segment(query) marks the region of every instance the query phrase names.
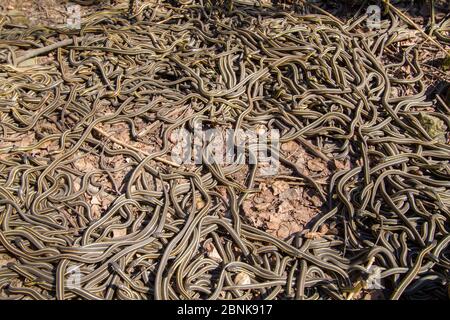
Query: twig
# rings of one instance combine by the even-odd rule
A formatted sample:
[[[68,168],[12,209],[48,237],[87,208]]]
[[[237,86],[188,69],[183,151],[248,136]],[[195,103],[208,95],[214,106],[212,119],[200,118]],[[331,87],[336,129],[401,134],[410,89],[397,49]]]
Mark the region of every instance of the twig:
[[[151,154],[147,152],[135,147],[128,144],[114,137],[113,136],[102,129],[95,127],[92,129],[114,142],[122,146],[123,147],[128,148],[132,150],[142,154],[146,156],[151,156]],[[153,159],[166,164],[176,167],[180,167],[180,165],[176,163],[158,156],[153,158]],[[79,120],[76,116],[72,114],[68,114],[68,115],[71,119],[75,121],[79,121]]]
[[[73,39],[66,39],[45,47],[34,49],[28,51],[23,55],[17,58],[16,61],[16,65],[20,64],[22,62],[35,57],[42,54],[53,50],[61,47],[73,44]]]
[[[312,152],[315,156],[319,157],[323,160],[327,162],[327,163],[331,161],[332,160],[328,157],[322,152],[314,145],[304,138],[300,136],[294,140],[296,140],[296,141],[301,143],[301,144]]]
[[[106,137],[112,141],[124,147],[143,154],[147,156],[150,156],[151,154],[145,151],[128,144],[112,136],[105,131],[99,128],[95,127],[93,129],[99,133]],[[159,157],[154,157],[154,159],[160,162],[176,167],[180,167],[180,165],[176,163],[166,159]]]

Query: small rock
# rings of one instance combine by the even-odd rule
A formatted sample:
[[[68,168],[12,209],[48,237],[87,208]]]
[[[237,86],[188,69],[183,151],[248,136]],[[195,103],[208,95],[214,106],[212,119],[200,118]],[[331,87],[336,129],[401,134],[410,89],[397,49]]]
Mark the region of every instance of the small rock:
[[[235,284],[240,285],[249,285],[251,284],[251,280],[249,275],[247,273],[241,272],[237,274],[234,279]]]

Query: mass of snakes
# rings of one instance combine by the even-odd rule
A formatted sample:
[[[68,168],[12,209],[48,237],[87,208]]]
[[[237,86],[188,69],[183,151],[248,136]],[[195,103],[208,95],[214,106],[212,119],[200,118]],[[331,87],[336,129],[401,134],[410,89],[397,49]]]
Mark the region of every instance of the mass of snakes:
[[[450,271],[450,107],[443,97],[429,98],[419,58],[420,44],[398,45],[408,27],[393,13],[387,13],[380,30],[364,30],[365,14],[344,22],[324,12],[312,13],[260,5],[206,5],[201,1],[158,1],[142,5],[131,15],[126,8],[112,8],[84,16],[80,28],[21,25],[4,16],[0,20],[0,254],[9,258],[0,267],[0,299],[216,299],[227,300],[300,299],[348,299],[360,289],[367,290],[376,268],[378,289],[389,299],[448,299]],[[324,162],[332,173],[325,184],[307,175],[280,149],[280,164],[292,172],[291,177],[323,201],[320,213],[310,222],[308,232],[319,232],[324,224],[336,231],[309,238],[302,231],[281,239],[250,223],[241,210],[244,201],[259,190],[258,164],[178,164],[171,159],[172,133],[181,128],[191,132],[198,120],[206,128],[229,128],[237,130],[277,129],[281,144],[293,141]],[[126,124],[129,139],[125,141],[110,130],[118,123]],[[101,194],[111,200],[94,212],[91,199]],[[442,43],[449,43],[447,22],[437,33]],[[75,163],[95,158],[96,164],[84,171]],[[336,167],[336,161],[349,159],[349,167]],[[117,172],[126,170],[123,181],[116,181]],[[245,172],[245,179],[237,181],[235,172]],[[128,159],[115,168],[114,159]],[[286,178],[274,175],[271,181]],[[213,256],[204,248],[214,248]]]

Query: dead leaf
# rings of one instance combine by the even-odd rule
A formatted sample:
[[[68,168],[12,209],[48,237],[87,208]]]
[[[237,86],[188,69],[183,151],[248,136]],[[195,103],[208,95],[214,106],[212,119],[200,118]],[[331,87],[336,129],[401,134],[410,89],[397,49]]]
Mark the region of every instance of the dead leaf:
[[[290,188],[288,183],[284,181],[275,181],[272,185],[273,193],[274,195],[278,195],[286,191]]]
[[[254,202],[257,203],[271,203],[273,202],[275,198],[271,191],[268,189],[266,189],[264,190],[258,194],[258,196],[254,198]]]
[[[268,221],[269,222],[266,222],[267,229],[272,230],[277,230],[279,226],[279,223],[276,223]]]
[[[264,191],[268,189],[267,184],[262,182],[262,183],[259,184],[259,189],[262,191]]]
[[[99,205],[92,205],[91,207],[92,215],[95,220],[98,220],[101,216],[101,211]]]
[[[301,231],[304,229],[297,223],[293,222],[292,224],[291,222],[290,229],[290,233],[293,234]]]
[[[318,232],[308,232],[303,236],[307,239],[312,239],[314,240],[322,238],[329,230],[328,226],[326,224],[322,224],[320,227]]]
[[[295,209],[289,201],[284,201],[279,205],[278,209],[278,213],[285,213]]]
[[[322,162],[319,158],[315,158],[310,160],[309,160],[307,164],[308,168],[309,169],[316,172],[324,171],[326,168],[326,164]]]
[[[309,232],[304,235],[304,238],[309,239],[316,240],[322,238],[323,234],[320,232]]]
[[[290,235],[289,228],[286,224],[281,224],[277,232],[277,234],[278,238],[283,239],[285,239]]]
[[[258,204],[255,204],[254,207],[259,211],[263,211],[269,209],[272,204],[270,203],[262,203]]]
[[[329,230],[329,229],[327,225],[326,224],[322,224],[319,228],[321,234],[322,233],[324,236]]]
[[[78,178],[74,179],[73,184],[73,188],[75,192],[79,191],[81,187],[80,180],[81,182],[81,179],[77,177]]]
[[[204,200],[200,197],[199,196],[196,200],[196,206],[197,210],[199,210],[203,208],[203,206],[204,208],[206,204]]]
[[[77,156],[78,160],[77,158],[73,163],[76,169],[82,172],[87,172],[85,173],[95,170],[95,166],[93,164],[90,160],[88,156],[82,154],[78,154]]]
[[[335,168],[339,170],[350,169],[350,161],[349,163],[348,159],[344,160],[336,160],[335,158],[334,162]]]
[[[6,266],[9,263],[15,262],[16,260],[16,259],[7,255],[2,255],[4,256],[0,256],[0,267]]]
[[[247,273],[241,272],[235,276],[234,281],[236,285],[249,285],[251,284],[251,280],[249,275]]]
[[[122,237],[127,235],[127,229],[125,228],[121,228],[117,229],[114,229],[112,230],[113,234],[113,238],[117,238]]]
[[[282,144],[281,147],[282,151],[289,152],[293,152],[297,150],[299,146],[298,145],[295,141],[289,141],[287,142]]]
[[[311,197],[310,196],[310,200],[314,206],[319,207],[321,207],[323,204],[323,202],[320,197],[319,197],[315,195]]]
[[[94,195],[91,200],[91,204],[94,205],[100,205],[102,204],[100,200],[97,195]]]
[[[313,209],[302,205],[298,205],[297,207],[296,205],[294,216],[297,221],[303,224],[304,224],[308,223],[311,219],[317,212],[318,211]]]
[[[281,221],[281,220],[278,216],[272,215],[271,215],[269,219],[271,221],[269,222],[276,223],[280,223]]]
[[[212,243],[209,243],[203,247],[207,250],[207,256],[217,262],[222,262],[223,260],[215,247]]]
[[[290,188],[287,190],[281,193],[279,196],[281,200],[286,200],[299,199],[301,196],[303,189],[304,188],[300,188],[296,187],[294,188]]]
[[[130,137],[129,128],[127,124],[125,123],[118,123],[114,125],[113,124],[112,128],[114,132],[114,136],[122,142],[127,143],[130,141]]]
[[[252,201],[248,200],[244,200],[246,201],[243,201],[242,208],[244,212],[247,216],[251,216],[253,214],[253,210],[252,209],[253,205]]]
[[[110,195],[105,196],[107,197],[102,197],[101,200],[101,205],[102,209],[106,210],[109,206],[114,200],[115,199],[114,196]]]

